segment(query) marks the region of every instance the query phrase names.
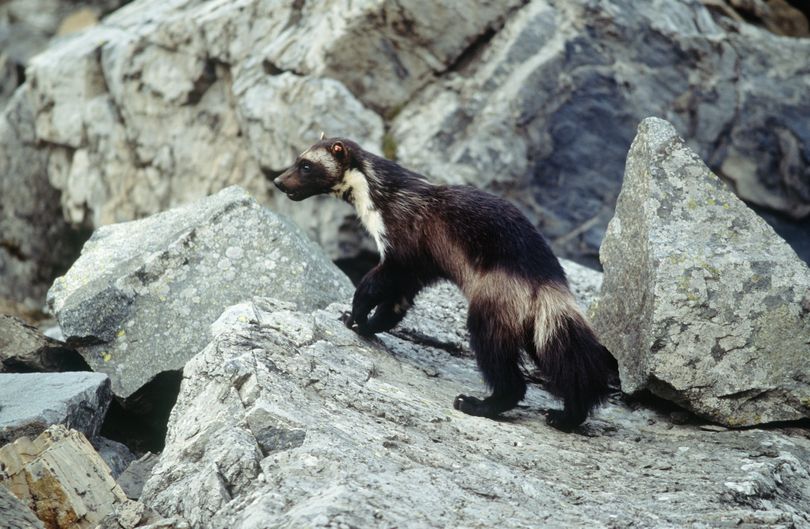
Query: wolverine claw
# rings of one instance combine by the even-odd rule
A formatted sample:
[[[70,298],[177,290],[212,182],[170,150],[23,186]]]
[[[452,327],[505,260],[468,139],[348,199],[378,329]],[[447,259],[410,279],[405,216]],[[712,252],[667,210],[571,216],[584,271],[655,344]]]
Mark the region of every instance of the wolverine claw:
[[[572,424],[572,422],[562,410],[549,409],[547,413],[546,423],[554,428],[567,433],[572,431],[579,424]]]
[[[354,319],[352,315],[351,311],[343,311],[339,317],[339,320],[342,321],[347,328],[351,328],[354,324]]]

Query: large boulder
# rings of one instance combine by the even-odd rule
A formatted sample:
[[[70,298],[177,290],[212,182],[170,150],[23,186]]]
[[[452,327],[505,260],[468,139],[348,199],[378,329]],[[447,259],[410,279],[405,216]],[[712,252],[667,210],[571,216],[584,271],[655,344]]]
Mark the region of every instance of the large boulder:
[[[34,140],[9,151],[18,212],[58,207],[71,226],[93,227],[141,217],[199,198],[231,184],[241,184],[279,211],[290,215],[335,258],[354,257],[374,248],[345,204],[330,198],[294,203],[267,186],[263,175],[279,172],[323,132],[346,136],[443,181],[472,183],[513,199],[538,224],[563,254],[593,262],[619,189],[624,159],[638,120],[652,114],[668,116],[703,156],[749,200],[798,218],[810,212],[807,161],[810,140],[802,119],[810,107],[809,76],[805,68],[810,40],[782,38],[742,22],[716,21],[700,0],[633,2],[626,0],[523,1],[438,3],[421,0],[367,0],[329,4],[259,0],[138,0],[116,11],[97,26],[62,41],[31,61],[22,91],[31,109],[24,118]],[[47,283],[50,263],[60,259],[47,248],[64,239],[47,235],[64,226],[51,215],[13,215],[3,210],[0,222],[29,224],[13,242],[43,273],[15,268],[6,274],[19,289]],[[18,190],[27,179],[47,187],[31,197]]]
[[[810,270],[767,224],[741,202],[686,145],[669,123],[653,117],[642,122],[628,156],[623,187],[600,254],[605,272],[600,298],[594,312],[594,322],[605,344],[618,359],[623,390],[630,393],[645,389],[674,401],[712,420],[731,426],[744,426],[810,417]]]
[[[596,413],[576,434],[564,434],[544,424],[542,410],[559,405],[546,393],[532,386],[523,405],[498,422],[453,411],[452,400],[461,391],[486,391],[472,359],[384,333],[367,341],[344,327],[337,317],[345,304],[311,312],[294,310],[289,303],[257,298],[247,306],[253,312],[219,327],[217,337],[186,365],[180,394],[170,420],[166,446],[140,500],[163,515],[184,518],[195,528],[318,527],[534,527],[540,524],[572,528],[601,526],[712,527],[798,527],[810,524],[810,441],[805,436],[758,430],[728,432],[719,427],[672,425],[665,415],[612,403]]]
[[[22,436],[36,436],[53,424],[61,424],[81,432],[89,438],[95,437],[99,432],[112,397],[109,378],[105,374],[88,372],[72,372],[68,373],[26,373],[20,374],[0,373],[0,445],[10,442]]]
[[[48,303],[58,320],[67,342],[75,344],[91,368],[110,375],[114,394],[125,399],[162,371],[179,370],[207,341],[207,329],[226,307],[257,294],[270,295],[293,302],[302,309],[312,309],[351,296],[351,283],[303,232],[288,220],[261,206],[242,189],[231,187],[200,201],[137,221],[106,226],[98,229],[84,247],[80,257],[65,275],[57,279],[48,294]]]

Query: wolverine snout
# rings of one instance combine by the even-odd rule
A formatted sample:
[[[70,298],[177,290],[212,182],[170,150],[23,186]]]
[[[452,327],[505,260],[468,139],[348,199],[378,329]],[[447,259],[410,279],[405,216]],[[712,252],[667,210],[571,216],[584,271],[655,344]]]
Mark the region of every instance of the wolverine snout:
[[[287,193],[287,189],[282,181],[282,180],[281,176],[280,176],[273,179],[273,183],[277,188],[283,192]]]

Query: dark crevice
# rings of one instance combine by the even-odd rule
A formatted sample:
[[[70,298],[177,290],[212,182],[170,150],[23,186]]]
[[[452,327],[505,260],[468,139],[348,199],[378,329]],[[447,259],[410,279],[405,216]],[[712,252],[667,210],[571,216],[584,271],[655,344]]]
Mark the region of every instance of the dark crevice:
[[[114,398],[101,429],[101,436],[126,444],[136,455],[149,451],[158,453],[164,448],[168,421],[172,409],[177,399],[182,379],[182,371],[167,371],[159,374],[128,398],[124,399]]]
[[[462,71],[476,59],[480,56],[484,49],[498,32],[495,28],[488,28],[485,32],[480,35],[469,45],[462,52],[442,73],[455,72]]]
[[[0,242],[0,248],[4,249],[11,256],[16,259],[20,261],[25,261],[29,258],[21,251],[20,245],[12,241],[4,240]]]
[[[203,71],[200,76],[195,80],[193,88],[189,93],[185,104],[188,105],[193,106],[199,103],[209,88],[215,83],[218,78],[217,73],[217,66],[221,64],[217,61],[212,59],[207,59],[203,68]]]
[[[26,78],[26,72],[25,74],[26,69],[24,65],[20,63],[16,63],[15,65],[17,81],[17,86],[21,85],[25,82]]]

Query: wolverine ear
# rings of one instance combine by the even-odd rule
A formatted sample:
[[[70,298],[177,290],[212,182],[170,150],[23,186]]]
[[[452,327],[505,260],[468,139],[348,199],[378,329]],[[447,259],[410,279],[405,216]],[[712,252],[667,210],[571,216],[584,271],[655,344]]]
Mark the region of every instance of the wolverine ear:
[[[347,155],[347,150],[343,143],[339,141],[334,142],[331,147],[331,152],[334,157],[341,160],[345,159]]]

